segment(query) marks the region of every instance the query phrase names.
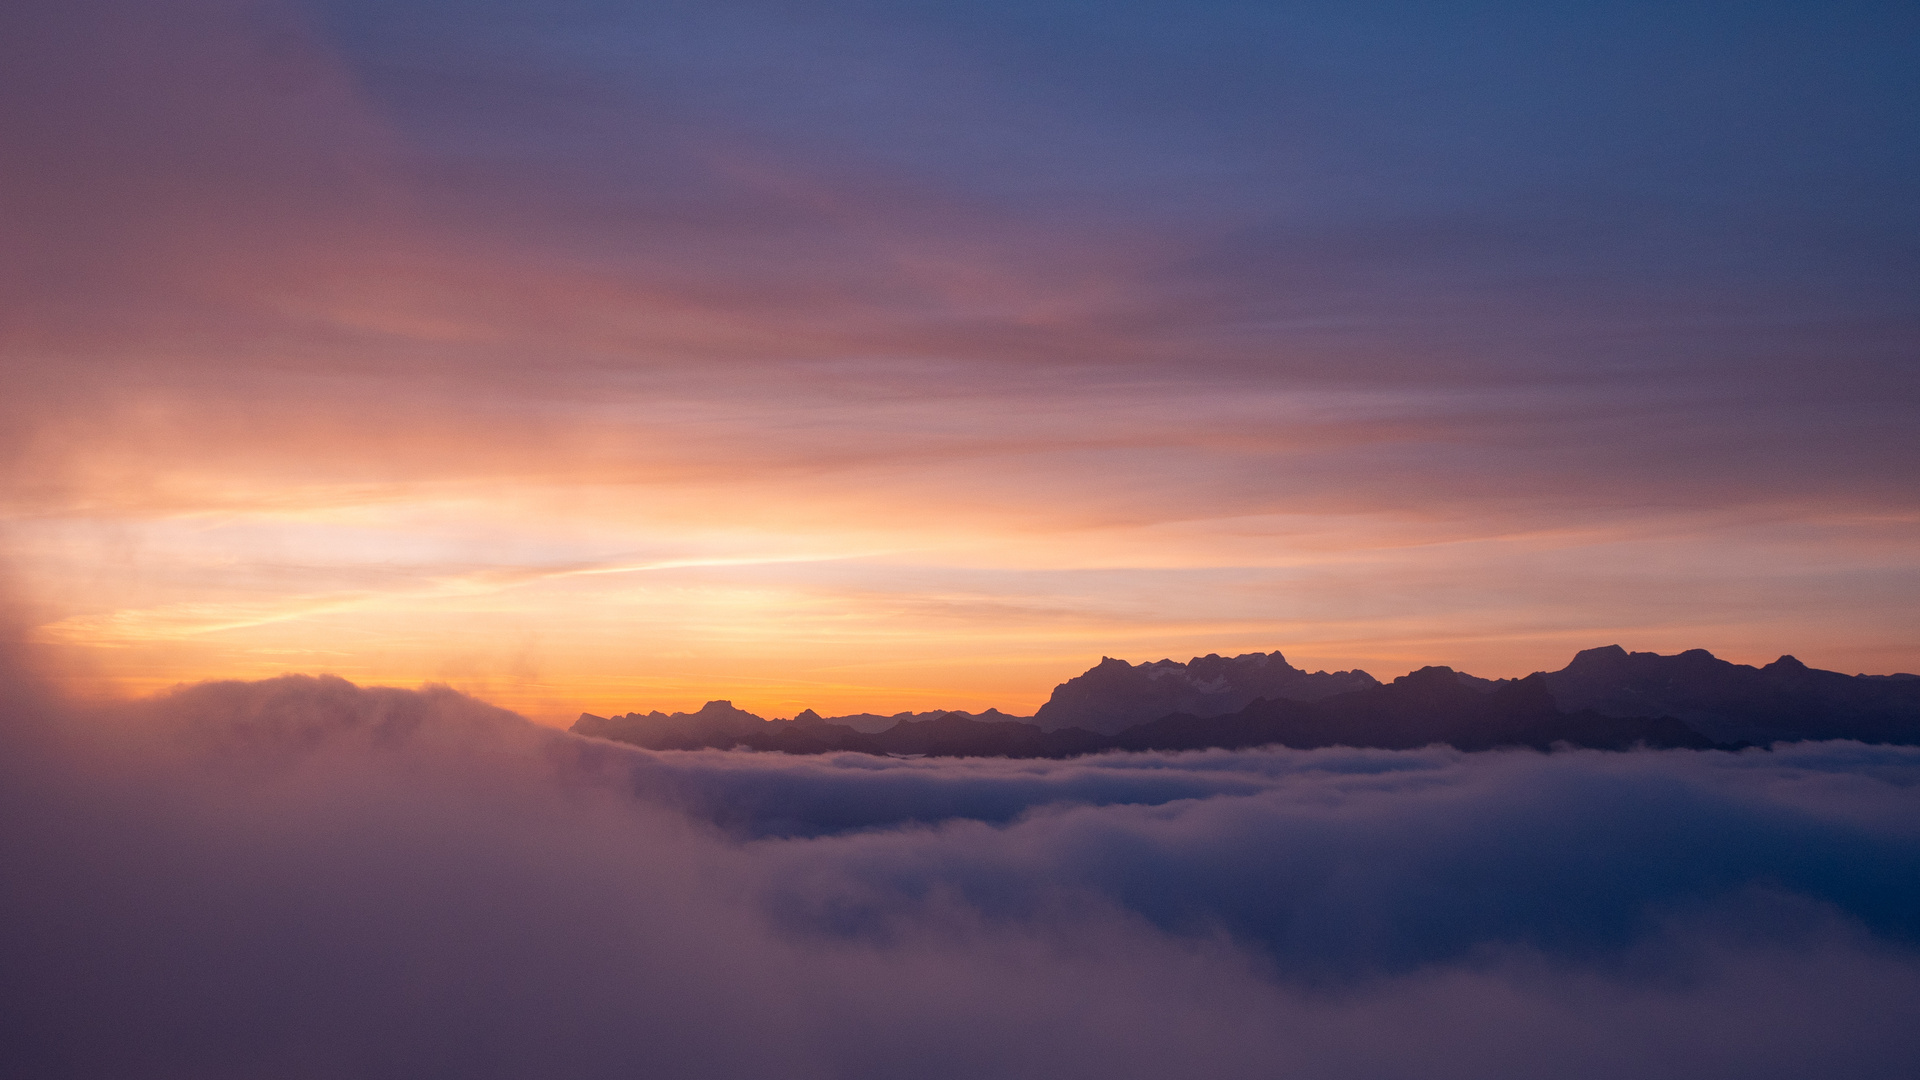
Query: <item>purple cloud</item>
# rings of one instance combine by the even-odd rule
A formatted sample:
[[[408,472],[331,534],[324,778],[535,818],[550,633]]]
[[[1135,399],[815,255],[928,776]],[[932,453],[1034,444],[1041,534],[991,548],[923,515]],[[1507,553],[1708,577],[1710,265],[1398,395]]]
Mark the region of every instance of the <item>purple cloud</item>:
[[[359,1076],[665,1075],[1353,1076],[1904,1075],[1920,1058],[1909,1015],[1920,994],[1914,897],[1920,750],[1825,743],[1756,753],[1570,754],[1334,751],[1119,755],[1062,762],[940,762],[642,751],[556,733],[447,690],[361,689],[331,678],[200,685],[121,710],[15,706],[7,717],[3,810],[6,1039],[33,1075]]]

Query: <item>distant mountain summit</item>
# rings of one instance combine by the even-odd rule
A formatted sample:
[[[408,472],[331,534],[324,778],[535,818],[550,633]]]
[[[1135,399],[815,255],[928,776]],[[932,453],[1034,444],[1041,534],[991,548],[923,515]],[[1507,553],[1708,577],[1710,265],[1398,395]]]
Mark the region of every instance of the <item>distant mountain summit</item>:
[[[751,736],[765,729],[767,721],[757,715],[735,708],[730,701],[714,699],[695,712],[666,714],[656,710],[645,714],[634,713],[608,718],[583,713],[570,730],[576,733],[645,745],[657,749],[692,749],[708,747],[728,738]]]
[[[955,711],[899,714],[877,732],[838,720],[866,720],[872,714],[858,714],[849,718],[823,718],[809,708],[790,720],[767,720],[734,708],[729,701],[711,701],[694,713],[633,713],[607,718],[584,712],[570,729],[573,733],[621,741],[656,750],[747,749],[805,754],[856,752],[880,755],[952,757],[956,756],[1065,757],[1110,748],[1108,737],[1075,728],[1045,732],[1036,726],[990,709],[978,714]]]
[[[1616,644],[1579,652],[1565,669],[1540,675],[1563,708],[1586,709],[1617,717],[1672,716],[1716,741],[1764,744],[1778,741],[1847,738],[1871,742],[1920,743],[1920,675],[1850,675],[1810,668],[1788,654],[1761,668],[1727,662],[1700,648],[1667,657],[1653,652],[1628,652]]]
[[[1404,749],[1440,744],[1471,751],[1508,747],[1659,748],[1728,749],[1783,741],[1843,739],[1920,745],[1920,675],[1848,675],[1809,668],[1789,655],[1761,668],[1729,663],[1699,649],[1667,657],[1609,646],[1580,652],[1566,668],[1513,680],[1486,680],[1444,667],[1425,667],[1383,685],[1364,671],[1306,673],[1275,653],[1132,664],[1111,658],[1060,685],[1030,724],[990,709],[980,714],[946,711],[824,718],[808,709],[791,720],[765,720],[719,699],[692,713],[581,716],[571,730],[660,750],[745,748],[800,753],[855,752],[904,756],[1064,757],[1107,750],[1188,750],[1266,746]]]
[[[1209,717],[1235,713],[1258,699],[1313,701],[1380,685],[1367,671],[1307,672],[1292,666],[1279,651],[1226,657],[1210,654],[1181,663],[1166,659],[1136,665],[1106,656],[1092,669],[1057,686],[1050,699],[1035,713],[1034,722],[1044,730],[1077,727],[1103,734],[1115,734],[1139,724],[1173,714]]]
[[[1728,749],[1670,717],[1609,717],[1590,710],[1562,711],[1539,675],[1495,682],[1467,676],[1443,666],[1430,666],[1375,686],[1311,702],[1286,699],[1259,699],[1233,714],[1208,718],[1177,714],[1128,729],[1111,739],[1116,748],[1134,750],[1234,749],[1276,744],[1301,749],[1341,746],[1387,749],[1414,749],[1431,745],[1448,745],[1467,752],[1518,746],[1546,750],[1558,745],[1592,749],[1625,750],[1638,746],[1657,748]]]

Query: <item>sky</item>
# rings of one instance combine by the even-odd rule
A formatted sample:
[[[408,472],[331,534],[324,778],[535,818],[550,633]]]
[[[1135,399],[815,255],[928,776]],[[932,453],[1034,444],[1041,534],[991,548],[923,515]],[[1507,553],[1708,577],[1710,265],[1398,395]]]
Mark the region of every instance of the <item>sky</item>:
[[[36,668],[69,694],[113,698],[201,680],[332,672],[361,683],[444,683],[545,721],[728,699],[765,715],[940,708],[1033,710],[1055,684],[1098,661],[1281,649],[1296,665],[1395,674],[1429,662],[1513,677],[1603,644],[1879,673],[1920,668],[1920,70],[1920,13],[1904,4],[526,3],[16,0],[0,17],[0,543]]]

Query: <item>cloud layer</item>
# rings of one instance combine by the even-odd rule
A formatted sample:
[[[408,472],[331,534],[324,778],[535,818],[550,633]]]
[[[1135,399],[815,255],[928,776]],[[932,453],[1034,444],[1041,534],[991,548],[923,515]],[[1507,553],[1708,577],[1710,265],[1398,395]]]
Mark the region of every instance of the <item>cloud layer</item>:
[[[1910,1017],[1919,997],[1920,751],[1828,743],[1749,753],[1574,754],[1314,751],[1112,756],[1065,762],[931,762],[719,753],[657,754],[550,732],[454,692],[360,689],[338,680],[300,678],[197,687],[114,713],[15,705],[7,717],[2,824],[6,1040],[35,1075],[354,1076],[678,1075],[1219,1076],[1902,1076],[1920,1062]]]

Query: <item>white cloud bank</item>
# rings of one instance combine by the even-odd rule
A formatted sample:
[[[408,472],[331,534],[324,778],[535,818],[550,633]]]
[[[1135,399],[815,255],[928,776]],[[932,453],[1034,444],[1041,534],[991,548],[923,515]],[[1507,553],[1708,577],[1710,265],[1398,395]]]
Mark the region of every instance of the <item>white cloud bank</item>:
[[[1901,1077],[1920,1066],[1920,749],[1824,744],[1742,754],[1291,751],[1114,756],[1070,761],[900,761],[724,753],[656,754],[551,732],[453,692],[358,689],[335,679],[201,686],[109,715],[43,703],[16,680],[0,760],[0,1030],[21,1075],[159,1077],[818,1076]]]

